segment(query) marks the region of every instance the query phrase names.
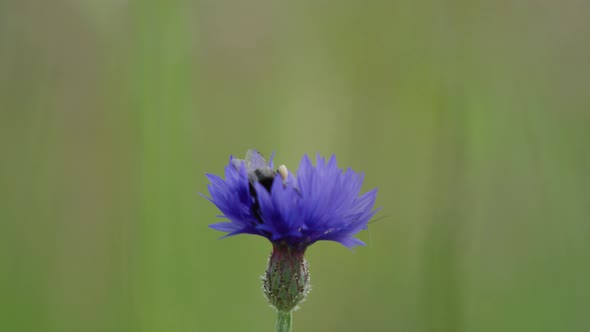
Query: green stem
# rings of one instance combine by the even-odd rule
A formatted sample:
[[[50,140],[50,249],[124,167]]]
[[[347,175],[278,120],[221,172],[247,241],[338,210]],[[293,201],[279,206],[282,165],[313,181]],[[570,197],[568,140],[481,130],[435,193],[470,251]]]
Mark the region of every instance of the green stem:
[[[277,317],[277,321],[276,325],[275,332],[291,332],[292,320],[292,314],[290,311],[288,312],[277,311],[278,315]]]

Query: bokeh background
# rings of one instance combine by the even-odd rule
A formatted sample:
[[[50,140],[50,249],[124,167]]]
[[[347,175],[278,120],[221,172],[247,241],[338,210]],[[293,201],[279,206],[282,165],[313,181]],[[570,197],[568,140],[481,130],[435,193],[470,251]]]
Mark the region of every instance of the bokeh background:
[[[259,286],[271,245],[261,238],[242,236],[223,240],[206,225],[215,221],[216,209],[197,194],[206,191],[205,172],[221,173],[230,153],[239,156],[254,147],[295,169],[303,153],[337,154],[340,164],[366,173],[366,190],[379,186],[380,220],[359,236],[369,244],[352,252],[334,243],[317,243],[308,252],[314,290],[295,316],[294,331],[396,331],[405,332],[590,331],[590,43],[590,2],[580,0],[464,1],[309,1],[3,0],[0,4],[0,331],[272,331],[276,314],[266,304]]]

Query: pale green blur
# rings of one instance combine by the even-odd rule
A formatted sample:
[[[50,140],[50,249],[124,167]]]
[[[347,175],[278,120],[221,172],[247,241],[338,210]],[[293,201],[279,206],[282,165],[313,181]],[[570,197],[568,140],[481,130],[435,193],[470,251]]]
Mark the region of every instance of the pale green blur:
[[[223,240],[206,225],[218,221],[216,208],[198,194],[206,191],[205,172],[221,174],[230,154],[239,156],[254,147],[294,170],[303,153],[336,154],[340,165],[365,172],[365,190],[378,187],[379,220],[359,235],[368,245],[352,252],[335,243],[317,243],[308,252],[313,290],[294,318],[294,331],[505,332],[590,331],[590,276],[590,2],[580,1],[434,1],[348,1],[28,0],[4,0],[0,6],[0,331],[69,332],[272,331],[276,315],[263,298],[260,281],[271,248],[261,237],[240,236]]]

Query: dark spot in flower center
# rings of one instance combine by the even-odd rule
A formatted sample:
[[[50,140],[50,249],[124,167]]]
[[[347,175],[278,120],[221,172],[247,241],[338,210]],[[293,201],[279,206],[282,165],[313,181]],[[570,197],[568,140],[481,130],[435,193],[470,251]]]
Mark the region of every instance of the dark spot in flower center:
[[[268,169],[256,169],[249,173],[249,189],[253,202],[251,209],[254,216],[258,221],[260,223],[264,223],[261,215],[260,206],[257,195],[254,185],[257,182],[261,184],[270,194],[272,185],[276,175],[275,171]]]
[[[276,172],[275,172],[271,170],[265,170],[257,169],[253,171],[254,175],[256,178],[257,182],[259,182],[269,193],[271,190],[271,188],[276,175]]]

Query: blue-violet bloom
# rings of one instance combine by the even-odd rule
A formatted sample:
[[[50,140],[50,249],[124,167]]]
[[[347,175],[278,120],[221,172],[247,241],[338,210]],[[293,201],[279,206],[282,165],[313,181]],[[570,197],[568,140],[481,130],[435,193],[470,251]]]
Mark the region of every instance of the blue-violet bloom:
[[[213,229],[224,232],[229,236],[240,234],[253,234],[265,237],[274,245],[264,280],[264,289],[268,299],[280,312],[290,312],[305,296],[309,289],[309,276],[303,255],[307,247],[320,240],[336,241],[349,248],[365,244],[354,236],[366,227],[369,221],[377,211],[374,207],[377,190],[375,189],[360,195],[364,175],[355,172],[349,168],[345,171],[339,168],[334,155],[327,161],[318,154],[315,167],[307,155],[302,158],[295,177],[283,164],[275,170],[272,155],[268,162],[256,150],[249,150],[244,160],[230,157],[229,163],[225,168],[225,179],[213,174],[206,174],[211,183],[208,186],[211,202],[217,206],[223,215],[218,216],[229,220],[209,225]]]
[[[334,155],[327,161],[318,155],[315,167],[307,155],[303,156],[296,177],[287,172],[273,170],[272,156],[268,164],[258,152],[249,150],[245,161],[230,156],[230,162],[225,168],[225,180],[214,174],[206,174],[210,181],[208,189],[211,196],[210,201],[218,207],[229,222],[223,222],[210,225],[211,228],[228,233],[227,236],[239,234],[256,234],[267,238],[274,244],[284,244],[293,248],[303,249],[317,241],[324,240],[336,241],[349,248],[364,243],[353,236],[367,227],[368,220],[377,212],[373,208],[376,196],[376,189],[359,196],[364,175],[355,172],[349,168],[344,172],[338,166]]]

